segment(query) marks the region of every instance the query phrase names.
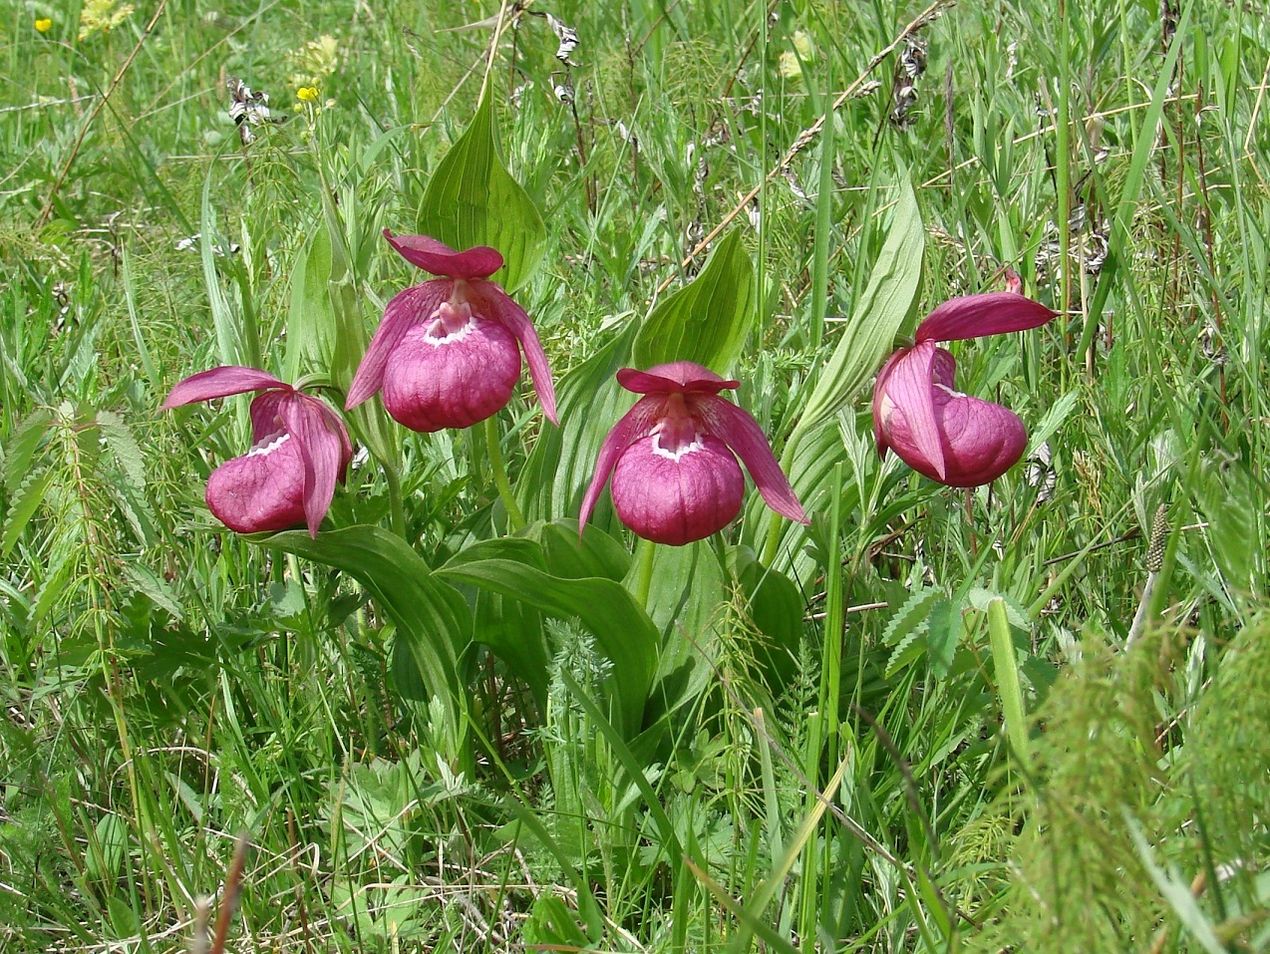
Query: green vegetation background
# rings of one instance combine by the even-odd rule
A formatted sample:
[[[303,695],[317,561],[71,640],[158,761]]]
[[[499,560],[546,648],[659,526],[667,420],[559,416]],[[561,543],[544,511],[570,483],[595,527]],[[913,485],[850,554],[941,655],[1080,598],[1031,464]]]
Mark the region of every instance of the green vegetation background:
[[[243,407],[166,417],[156,407],[178,378],[218,363],[229,326],[258,364],[280,374],[306,345],[284,336],[306,304],[293,279],[314,238],[333,228],[358,255],[338,293],[370,330],[385,300],[414,276],[376,237],[383,226],[411,232],[429,173],[474,111],[499,5],[492,3],[9,2],[0,12],[0,416],[0,950],[193,950],[241,830],[252,837],[230,946],[243,950],[786,950],[1249,951],[1270,949],[1270,625],[1267,621],[1267,234],[1270,230],[1270,28],[1259,5],[1232,0],[908,3],[886,0],[696,3],[650,0],[542,0],[517,11],[491,73],[503,154],[549,226],[543,266],[520,292],[560,376],[581,368],[701,263],[682,264],[706,233],[733,215],[756,268],[758,324],[738,367],[743,401],[779,442],[856,304],[885,236],[893,185],[913,182],[927,237],[920,306],[1001,285],[1006,266],[1064,316],[1042,331],[958,349],[963,388],[1004,400],[1033,427],[1035,454],[990,489],[963,496],[874,459],[864,398],[840,415],[826,452],[841,463],[843,494],[817,506],[817,530],[800,570],[796,659],[774,676],[761,624],[735,592],[668,625],[667,639],[697,667],[669,746],[619,753],[579,699],[605,675],[587,636],[569,622],[553,624],[552,688],[540,706],[505,667],[481,660],[473,701],[500,760],[459,776],[440,758],[427,705],[396,700],[387,682],[389,631],[347,578],[218,532],[200,499],[209,467],[243,449]],[[410,538],[433,566],[491,528],[494,492],[465,434],[404,441]],[[1031,735],[1011,752],[985,611],[1002,595]],[[336,499],[335,521],[387,522],[387,488],[369,461]],[[227,113],[229,77],[269,94],[274,117],[245,148]],[[515,479],[542,424],[522,394],[507,443]],[[942,14],[914,32],[927,46],[903,59],[905,30],[926,8]],[[548,14],[578,31],[579,45],[565,64]],[[843,717],[828,745],[824,714],[830,684]],[[915,58],[914,101],[893,118]]]

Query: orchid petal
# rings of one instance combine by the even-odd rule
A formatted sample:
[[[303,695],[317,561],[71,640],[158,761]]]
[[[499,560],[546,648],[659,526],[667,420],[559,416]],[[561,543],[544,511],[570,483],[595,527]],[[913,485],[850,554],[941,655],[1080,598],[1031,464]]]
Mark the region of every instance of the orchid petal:
[[[606,436],[600,448],[592,480],[584,496],[579,516],[579,535],[581,535],[621,453],[634,442],[650,434],[661,414],[663,402],[655,397],[649,397],[640,400],[616,423]]]
[[[174,386],[161,406],[165,410],[192,403],[268,388],[276,388],[291,392],[291,386],[264,371],[248,367],[229,365],[215,368],[189,376]]]
[[[480,292],[491,310],[493,317],[506,327],[517,340],[524,352],[534,390],[537,394],[545,416],[555,425],[559,426],[554,385],[547,358],[532,322],[525,311],[495,283],[489,282],[480,286]]]
[[[711,434],[721,440],[741,459],[764,500],[773,511],[803,525],[811,523],[784,473],[781,469],[760,426],[748,412],[723,398],[713,395],[703,395],[694,401],[694,409],[700,416]]]
[[[932,394],[936,355],[939,350],[933,342],[927,341],[902,352],[892,368],[886,384],[885,396],[904,417],[909,429],[912,443],[931,467],[940,481],[944,480],[946,475],[944,452]],[[893,433],[888,440],[889,445],[898,451]],[[889,431],[888,422],[883,420],[883,428]]]
[[[252,425],[252,443],[257,444],[276,433],[283,428],[278,422],[281,405],[289,399],[293,393],[289,388],[287,391],[275,390],[265,391],[252,400],[250,407],[250,414]]]
[[[933,391],[946,467],[944,473],[936,474],[924,450],[917,446],[912,429],[902,408],[897,408],[887,421],[888,439],[891,447],[909,466],[928,477],[950,486],[971,487],[991,482],[1015,464],[1022,455],[1027,443],[1026,429],[1019,418],[1006,407],[972,396],[959,393],[937,384]]]
[[[452,282],[445,280],[435,280],[408,288],[392,298],[359,366],[346,396],[345,409],[353,409],[382,388],[384,371],[390,355],[408,331],[417,323],[428,319],[451,294]]]
[[[916,335],[916,342],[959,340],[1024,330],[1044,325],[1058,314],[1040,303],[1014,292],[1004,291],[986,293],[950,299],[939,305],[919,325]]]
[[[476,246],[463,251],[458,251],[431,237],[419,235],[408,235],[394,236],[389,229],[384,229],[384,237],[401,256],[414,265],[435,275],[459,279],[486,279],[504,265],[504,258],[497,250],[487,246]]]
[[[343,443],[339,428],[332,426],[332,422],[317,399],[297,394],[282,404],[280,414],[286,429],[298,447],[304,466],[304,485],[303,500],[306,522],[311,536],[316,537],[320,525],[330,505],[343,462]]]
[[[887,360],[876,377],[872,406],[873,428],[875,444],[879,457],[884,459],[888,446],[885,430],[882,425],[883,419],[883,400],[886,395],[886,385],[895,364],[907,351],[902,349],[893,353]]]
[[[726,380],[703,366],[692,362],[683,361],[659,365],[644,371],[626,367],[617,372],[617,378],[622,387],[635,393],[648,394],[689,393],[716,394],[723,390],[739,388],[739,382],[735,380]]]

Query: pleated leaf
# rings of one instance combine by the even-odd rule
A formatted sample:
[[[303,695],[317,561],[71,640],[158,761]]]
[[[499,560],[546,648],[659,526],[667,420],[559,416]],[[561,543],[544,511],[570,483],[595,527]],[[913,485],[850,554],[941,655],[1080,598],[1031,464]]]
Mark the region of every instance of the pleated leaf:
[[[695,279],[659,303],[643,322],[633,346],[634,366],[645,369],[654,365],[676,361],[696,362],[720,374],[726,374],[740,355],[755,319],[753,266],[741,242],[739,230],[733,230],[713,250],[705,266]]]
[[[419,232],[437,239],[460,251],[482,244],[496,249],[504,256],[504,266],[491,277],[510,293],[524,284],[532,274],[544,254],[547,237],[545,223],[529,195],[507,171],[498,154],[491,96],[486,92],[469,126],[439,163],[427,186],[418,217]]]
[[[901,183],[886,240],[875,263],[866,288],[857,300],[851,317],[842,325],[834,352],[819,374],[794,431],[795,438],[806,434],[825,422],[850,401],[867,385],[895,345],[895,341],[912,309],[919,290],[924,243],[923,226],[911,184],[905,178]]]

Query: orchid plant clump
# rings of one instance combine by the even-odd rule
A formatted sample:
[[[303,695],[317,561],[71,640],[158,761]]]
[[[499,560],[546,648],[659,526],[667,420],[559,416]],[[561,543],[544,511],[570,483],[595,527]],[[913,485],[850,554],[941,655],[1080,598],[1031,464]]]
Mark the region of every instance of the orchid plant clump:
[[[469,427],[495,414],[507,404],[520,375],[522,348],[535,390],[547,418],[558,425],[554,387],[545,353],[527,314],[489,277],[505,264],[502,255],[495,249],[481,245],[459,252],[428,236],[395,236],[385,229],[387,242],[407,261],[439,277],[406,289],[392,298],[348,391],[345,409],[353,409],[380,390],[389,416],[418,433]]]
[[[935,342],[967,339],[1030,329],[1047,323],[1057,314],[1042,304],[1011,291],[973,295],[944,301],[919,324],[914,345],[894,351],[877,376],[873,399],[873,427],[878,452],[883,457],[890,448],[910,467],[938,482],[957,487],[972,487],[986,484],[1000,476],[1020,459],[1027,444],[1027,432],[1021,420],[1006,407],[954,390],[955,358]]]
[[[352,454],[351,443],[341,418],[321,400],[296,389],[260,369],[232,365],[217,367],[188,377],[174,386],[161,407],[166,409],[252,391],[261,391],[251,404],[252,448],[245,454],[219,465],[210,475],[204,498],[213,515],[230,529],[240,533],[283,530],[305,524],[314,538],[333,498],[336,483],[343,480]]]
[[[706,537],[732,522],[740,510],[745,483],[735,457],[740,457],[768,506],[789,519],[806,524],[808,518],[774,456],[760,426],[745,410],[719,396],[720,391],[738,388],[739,381],[724,379],[699,364],[685,361],[655,366],[647,371],[625,368],[616,375],[623,388],[643,396],[612,428],[602,444],[593,478],[582,502],[578,532],[586,527],[605,484],[612,478],[611,494],[618,517],[639,536],[654,542],[680,546]]]

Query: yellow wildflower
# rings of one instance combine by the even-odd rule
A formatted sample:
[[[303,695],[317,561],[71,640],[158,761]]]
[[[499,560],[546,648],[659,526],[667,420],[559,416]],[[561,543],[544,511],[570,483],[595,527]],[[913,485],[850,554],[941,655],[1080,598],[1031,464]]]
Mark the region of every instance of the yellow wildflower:
[[[53,22],[51,18],[39,18],[34,21],[34,28],[41,34],[47,33],[53,27]]]
[[[297,91],[297,98],[303,103],[308,103],[310,104],[318,102],[319,92],[317,86],[301,86]]]
[[[78,39],[82,41],[99,32],[106,32],[118,26],[133,13],[134,7],[132,3],[117,4],[116,0],[86,0],[81,10]]]
[[[324,34],[316,40],[310,41],[291,53],[289,57],[292,66],[295,71],[291,77],[292,84],[298,87],[315,87],[320,85],[322,80],[334,72],[338,64],[339,54],[338,43],[334,37]]]

